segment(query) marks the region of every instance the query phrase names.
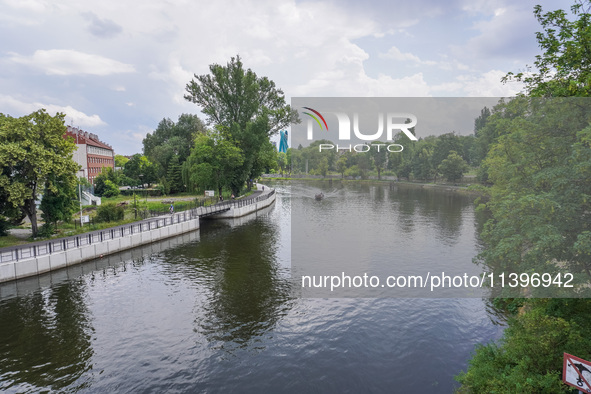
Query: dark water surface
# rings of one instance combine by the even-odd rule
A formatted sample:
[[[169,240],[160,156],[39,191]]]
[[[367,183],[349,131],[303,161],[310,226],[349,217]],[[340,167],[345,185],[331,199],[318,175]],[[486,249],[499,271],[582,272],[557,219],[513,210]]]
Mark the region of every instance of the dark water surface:
[[[277,184],[278,196],[275,205],[253,217],[227,221],[204,221],[199,232],[106,258],[41,277],[0,286],[0,392],[122,392],[146,393],[241,392],[333,393],[392,392],[452,392],[456,385],[452,377],[465,367],[475,344],[498,338],[502,328],[492,322],[483,299],[371,298],[295,298],[290,276],[290,203],[316,203],[312,197],[317,190],[325,190],[328,199],[365,194],[376,202],[354,211],[351,215],[375,215],[376,209],[396,209],[408,233],[428,227],[430,242],[424,244],[424,237],[407,236],[403,243],[420,242],[421,259],[441,260],[450,247],[462,249],[462,254],[473,256],[477,248],[477,218],[470,198],[444,191],[379,185],[335,184]]]

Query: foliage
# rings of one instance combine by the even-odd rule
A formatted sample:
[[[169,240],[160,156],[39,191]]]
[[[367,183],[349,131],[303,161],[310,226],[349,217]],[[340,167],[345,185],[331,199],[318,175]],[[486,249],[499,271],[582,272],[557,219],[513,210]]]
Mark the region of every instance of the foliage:
[[[41,189],[45,187],[48,177],[52,174],[58,177],[75,178],[78,166],[71,157],[76,146],[71,138],[65,138],[64,114],[59,113],[52,117],[43,109],[19,118],[14,118],[0,113],[0,168],[0,193],[6,197],[4,207],[11,211],[15,208],[28,216],[31,222],[33,237],[38,233],[35,202]]]
[[[76,178],[69,175],[57,176],[51,173],[47,179],[45,186],[43,197],[41,201],[40,208],[42,212],[42,217],[46,225],[55,224],[59,221],[69,221],[77,207],[78,201],[77,202]]]
[[[158,125],[156,129],[152,134],[148,133],[143,141],[144,154],[148,161],[154,164],[154,174],[147,174],[144,167],[138,173],[144,173],[144,175],[149,177],[144,179],[144,183],[150,183],[157,179],[164,177],[169,173],[169,166],[174,156],[177,156],[178,164],[181,165],[188,159],[195,135],[204,133],[206,129],[205,125],[197,115],[183,114],[179,116],[177,123],[167,118],[163,119]],[[140,177],[127,175],[134,180]]]
[[[119,174],[110,167],[103,167],[101,172],[94,180],[94,194],[98,196],[104,196],[106,197],[105,193],[107,192],[107,181],[108,181],[115,185],[119,185]]]
[[[97,209],[95,220],[98,222],[111,222],[125,219],[124,218],[124,206],[118,206],[113,202],[108,202],[100,205]]]
[[[477,347],[467,372],[461,374],[456,378],[462,385],[462,392],[482,393],[486,392],[553,393],[569,392],[570,390],[561,380],[563,352],[575,354],[588,359],[591,354],[591,340],[584,329],[577,322],[548,314],[542,307],[538,307],[512,319],[500,343],[483,345]]]
[[[182,168],[180,164],[178,155],[174,155],[169,164],[167,176],[168,186],[169,184],[170,193],[173,194],[185,191],[185,188],[182,176]]]
[[[563,10],[557,10],[544,13],[540,5],[535,6],[534,14],[544,31],[536,34],[537,42],[544,52],[536,57],[534,64],[537,72],[515,74],[510,72],[505,76],[504,81],[516,80],[525,82],[527,95],[535,97],[591,96],[591,15],[589,11],[590,1],[586,0],[576,1],[571,8],[572,17]]]
[[[192,189],[214,189],[221,193],[223,187],[231,188],[234,194],[238,196],[238,191],[234,189],[236,183],[240,181],[236,177],[243,162],[243,158],[241,150],[235,146],[229,141],[221,137],[221,132],[217,131],[197,136],[191,154],[183,166],[183,177],[186,182],[191,185]]]
[[[439,173],[445,177],[448,181],[452,182],[456,182],[457,180],[462,178],[464,173],[468,170],[468,165],[464,159],[455,151],[451,151],[447,157],[441,163],[438,168]]]
[[[8,231],[10,228],[11,227],[9,222],[5,219],[2,217],[0,217],[0,236],[6,236],[9,234]]]
[[[279,152],[277,155],[277,165],[279,169],[282,177],[287,164],[287,156],[286,152]]]
[[[132,186],[147,184],[149,186],[156,181],[156,174],[157,172],[156,167],[146,156],[138,154],[134,154],[131,159],[127,161],[122,172],[129,179],[126,179],[127,183]],[[178,156],[177,161],[178,163]]]
[[[119,195],[120,193],[118,186],[110,180],[108,178],[104,183],[104,188],[102,194],[103,197],[107,197],[107,198],[111,197],[115,197]]]
[[[187,84],[185,99],[199,105],[206,116],[208,123],[223,127],[225,131],[221,137],[239,148],[243,157],[243,165],[234,169],[232,189],[240,188],[244,182],[248,182],[250,188],[250,180],[259,177],[266,165],[268,156],[264,153],[270,137],[293,122],[299,121],[297,111],[293,110],[286,104],[283,92],[275,87],[274,82],[265,77],[259,77],[250,69],[245,70],[239,56],[231,58],[226,66],[215,64],[210,65],[210,74],[197,76]]]
[[[536,57],[537,74],[506,74],[505,81],[515,78],[525,82],[527,98],[523,95],[508,102],[501,102],[492,112],[478,133],[479,145],[488,155],[481,166],[492,185],[488,205],[492,215],[482,234],[487,248],[479,255],[480,261],[494,270],[551,272],[565,269],[589,281],[591,258],[591,210],[589,197],[591,193],[591,146],[590,105],[582,99],[562,96],[589,96],[591,84],[589,69],[591,37],[589,14],[584,10],[582,1],[577,1],[571,9],[575,18],[570,18],[561,10],[542,14],[541,6],[536,6],[534,13],[545,31],[537,34],[537,39],[544,53]],[[591,301],[587,299],[527,299],[523,300],[523,313],[510,320],[501,343],[478,347],[467,372],[458,376],[463,392],[572,392],[561,380],[563,351],[589,360],[591,345],[587,328],[591,313]],[[536,99],[530,97],[557,97]]]
[[[521,115],[498,123],[500,137],[492,147],[484,163],[488,166],[490,179],[493,184],[490,190],[490,200],[487,205],[494,217],[485,227],[483,234],[488,246],[480,256],[482,261],[490,266],[520,271],[531,269],[555,270],[553,262],[559,261],[571,272],[588,274],[591,267],[590,251],[587,247],[591,232],[591,185],[589,181],[591,173],[591,107],[587,100],[574,98],[532,99],[519,98],[505,105]]]
[[[115,155],[114,157],[115,167],[122,168],[124,168],[125,164],[130,160],[126,157],[121,155]]]

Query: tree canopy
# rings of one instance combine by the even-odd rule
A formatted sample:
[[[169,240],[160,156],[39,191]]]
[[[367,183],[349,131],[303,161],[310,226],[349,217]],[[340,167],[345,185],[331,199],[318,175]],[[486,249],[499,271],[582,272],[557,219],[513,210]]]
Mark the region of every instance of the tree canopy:
[[[508,73],[503,80],[508,81],[513,79],[525,82],[527,95],[535,97],[591,96],[591,16],[589,12],[591,5],[590,0],[577,0],[571,7],[571,16],[565,11],[561,9],[544,13],[541,5],[535,5],[534,14],[544,31],[536,33],[537,42],[544,53],[536,56],[534,72]]]
[[[5,196],[9,207],[18,209],[31,220],[33,236],[37,235],[38,230],[36,214],[36,201],[46,185],[53,192],[57,192],[58,183],[51,181],[50,176],[58,177],[68,184],[75,184],[78,165],[73,161],[72,156],[76,146],[72,138],[63,138],[66,131],[64,123],[64,114],[59,113],[52,117],[43,109],[19,118],[15,118],[0,113],[0,169],[0,194]]]
[[[185,99],[200,106],[209,124],[224,127],[222,138],[230,142],[240,149],[243,159],[242,167],[235,169],[233,191],[238,192],[242,184],[257,177],[262,173],[268,161],[269,137],[299,119],[296,111],[286,104],[283,92],[275,86],[274,82],[265,77],[259,77],[250,69],[245,69],[239,55],[230,59],[226,66],[215,64],[210,65],[210,74],[194,75],[194,79],[187,84]]]

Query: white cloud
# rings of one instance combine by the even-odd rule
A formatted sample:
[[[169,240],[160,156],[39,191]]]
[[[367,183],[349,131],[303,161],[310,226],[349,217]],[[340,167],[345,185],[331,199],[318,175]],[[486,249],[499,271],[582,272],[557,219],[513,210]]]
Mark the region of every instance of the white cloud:
[[[378,57],[392,59],[396,61],[410,61],[418,64],[429,65],[435,65],[438,63],[434,61],[423,61],[417,56],[413,54],[408,52],[404,53],[400,51],[396,46],[392,46],[387,53],[380,53]]]
[[[47,3],[45,1],[31,0],[4,0],[4,4],[5,4],[13,8],[21,9],[25,9],[25,10],[34,12],[41,13],[46,11],[48,7]]]
[[[37,102],[28,102],[22,101],[10,96],[4,95],[0,95],[0,107],[10,110],[13,114],[12,116],[22,116],[44,108],[53,116],[58,112],[64,113],[66,116],[66,123],[73,124],[77,126],[91,127],[107,125],[97,114],[89,115],[70,106],[62,106],[53,104],[49,104]]]
[[[499,70],[491,70],[478,76],[459,76],[456,80],[464,86],[462,88],[468,97],[511,97],[523,90],[523,84],[517,82],[504,84],[501,82],[501,78],[507,73]]]
[[[135,72],[135,68],[131,65],[127,64],[105,57],[72,50],[66,50],[54,49],[52,50],[36,50],[32,56],[25,56],[13,53],[12,52],[10,60],[16,63],[25,65],[40,69],[49,75],[67,75],[86,74],[102,76],[113,74]]]

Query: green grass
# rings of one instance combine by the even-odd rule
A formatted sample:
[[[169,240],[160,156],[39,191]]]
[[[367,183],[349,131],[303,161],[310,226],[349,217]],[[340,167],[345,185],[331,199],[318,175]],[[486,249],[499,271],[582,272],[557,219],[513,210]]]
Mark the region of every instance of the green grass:
[[[13,235],[8,234],[10,235],[0,237],[0,248],[15,246],[27,243],[31,241],[25,240],[24,240]]]

